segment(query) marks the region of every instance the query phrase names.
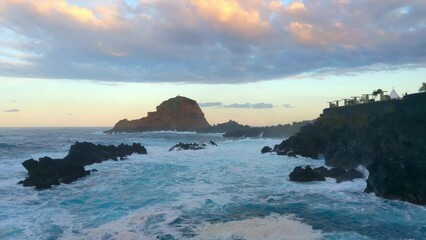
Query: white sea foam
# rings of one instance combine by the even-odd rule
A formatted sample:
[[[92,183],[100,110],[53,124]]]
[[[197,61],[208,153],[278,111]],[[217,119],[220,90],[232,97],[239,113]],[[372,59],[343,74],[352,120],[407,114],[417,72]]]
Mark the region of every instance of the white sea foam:
[[[195,239],[205,240],[222,239],[237,239],[256,240],[260,239],[271,240],[278,240],[282,239],[291,240],[298,240],[321,239],[322,235],[321,231],[315,230],[310,226],[301,222],[300,220],[291,215],[283,216],[274,214],[263,218],[252,218],[244,220],[227,222],[225,223],[207,223],[200,229],[198,235]]]
[[[169,226],[170,223],[178,218],[181,214],[181,212],[176,210],[164,211],[165,206],[160,207],[157,206],[153,207],[148,207],[142,210],[131,212],[129,215],[117,220],[109,222],[98,227],[85,229],[78,233],[69,232],[60,239],[74,240],[81,239],[91,240],[102,239],[130,240],[149,239],[156,239],[155,235],[160,235],[164,232],[170,233],[179,236],[179,232]]]

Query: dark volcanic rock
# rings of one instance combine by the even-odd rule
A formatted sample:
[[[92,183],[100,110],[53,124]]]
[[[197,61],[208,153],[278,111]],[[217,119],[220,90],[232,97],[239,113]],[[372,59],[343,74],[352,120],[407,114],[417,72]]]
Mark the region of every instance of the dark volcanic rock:
[[[273,149],[272,148],[268,146],[264,146],[261,150],[261,153],[264,154],[266,153],[273,152]]]
[[[83,177],[90,174],[90,171],[86,171],[83,166],[74,165],[68,162],[63,159],[52,159],[48,157],[43,157],[37,161],[32,159],[24,161],[22,164],[28,171],[28,176],[25,180],[18,182],[26,187],[29,186],[34,186],[38,189],[45,189],[49,188],[53,185],[58,185],[62,182],[63,183],[70,183],[74,181],[79,178]]]
[[[313,169],[316,172],[320,174],[325,177],[338,178],[345,176],[347,173],[347,172],[344,168],[340,168],[340,167],[328,169],[323,166]]]
[[[88,142],[81,142],[83,143],[76,142],[70,149],[68,155],[63,159],[77,165],[83,166],[90,165],[95,163],[99,163],[106,160],[118,160],[119,158],[123,158],[134,153],[141,154],[147,154],[146,149],[139,143],[134,143],[131,145],[120,144],[117,147],[112,145],[107,146],[101,145],[96,145],[92,143]]]
[[[364,174],[354,169],[349,169],[345,174],[341,176],[336,178],[336,182],[338,183],[346,181],[351,181],[355,179],[362,178],[366,177],[364,175]]]
[[[289,175],[291,181],[300,182],[320,181],[324,181],[326,180],[325,177],[318,173],[313,170],[310,166],[305,166],[307,167],[303,168],[299,166],[300,167],[296,167]]]
[[[387,140],[382,142],[382,151],[378,151],[375,161],[368,167],[369,172],[369,176],[367,180],[367,188],[364,190],[369,193],[373,192],[378,196],[387,197],[385,198],[407,201],[412,203],[426,205],[426,141],[425,136],[422,140],[419,135],[424,135],[426,129],[419,126],[408,136],[402,136],[400,135],[398,139],[386,137]]]
[[[426,204],[426,149],[426,93],[406,95],[402,100],[391,100],[334,108],[325,109],[323,113],[313,124],[303,127],[300,132],[274,147],[277,152],[286,153],[295,153],[302,156],[317,159],[320,155],[324,155],[327,166],[342,167],[348,169],[354,168],[360,165],[367,167],[369,171],[366,192],[373,192],[378,196],[391,199],[397,199],[418,204]],[[351,171],[352,176],[346,176],[345,180],[359,175]]]
[[[284,141],[280,144],[275,146],[274,148],[277,152],[286,153],[292,153],[292,155],[299,155],[303,157],[307,157],[315,159],[318,159],[320,154],[325,151],[326,144],[321,140],[321,135],[312,123],[301,128],[300,132]]]
[[[28,176],[25,180],[18,182],[24,186],[35,186],[36,189],[45,189],[49,188],[53,185],[58,185],[61,183],[70,183],[82,177],[89,175],[90,171],[85,170],[84,166],[95,163],[99,163],[106,160],[116,160],[135,153],[142,154],[147,154],[146,149],[138,143],[134,143],[132,146],[121,144],[116,147],[111,145],[109,146],[97,145],[88,142],[76,143],[72,145],[68,154],[64,159],[52,159],[48,157],[41,158],[37,161],[32,159],[26,160],[22,164],[28,172]]]
[[[362,173],[354,169],[346,171],[345,169],[339,167],[337,168],[333,168],[329,169],[323,166],[312,169],[309,165],[304,169],[300,167],[296,167],[290,175],[290,180],[293,181],[303,182],[310,181],[324,181],[326,177],[335,178],[337,183],[347,181],[351,181],[357,178],[363,178],[364,176]]]
[[[190,150],[200,150],[205,149],[207,148],[207,144],[202,142],[196,143],[184,143],[180,142],[169,149],[169,151],[173,151]],[[211,142],[207,143],[213,146],[217,146],[217,144],[213,141],[209,141]]]
[[[193,131],[208,127],[210,126],[205,118],[203,113],[196,101],[182,96],[177,96],[177,97],[169,99],[163,102],[157,107],[155,112],[149,112],[147,117],[136,120],[132,120],[130,121],[126,119],[120,121],[110,130],[106,133],[129,132],[134,132],[153,131],[166,130],[189,131]]]

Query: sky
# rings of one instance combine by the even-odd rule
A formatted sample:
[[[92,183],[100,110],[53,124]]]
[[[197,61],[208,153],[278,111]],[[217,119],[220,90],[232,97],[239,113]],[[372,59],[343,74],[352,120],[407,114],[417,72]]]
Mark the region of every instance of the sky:
[[[179,95],[197,100],[211,125],[232,119],[244,124],[259,126],[280,124],[316,118],[328,106],[327,102],[371,92],[379,88],[390,91],[394,88],[400,94],[416,92],[422,83],[426,81],[426,1],[422,0],[306,0],[300,1],[214,0],[1,0],[0,5],[0,127],[52,127],[113,126],[120,118],[137,119],[145,116],[164,100]]]

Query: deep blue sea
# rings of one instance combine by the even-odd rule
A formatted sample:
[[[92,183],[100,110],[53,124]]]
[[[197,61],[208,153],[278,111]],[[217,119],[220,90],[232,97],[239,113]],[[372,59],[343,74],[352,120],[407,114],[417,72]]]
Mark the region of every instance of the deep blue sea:
[[[266,145],[272,146],[282,139],[244,139],[232,140],[223,138],[220,134],[208,134],[161,132],[106,135],[101,128],[82,128],[4,129],[0,130],[0,239],[167,239],[221,239],[225,240],[262,239],[426,239],[426,207],[419,206],[403,202],[386,200],[363,192],[366,184],[364,179],[338,184],[331,178],[325,182],[303,183],[289,182],[288,175],[295,166],[304,165],[321,166],[325,161],[300,158],[296,159],[270,154],[260,155],[260,149]],[[68,185],[64,184],[48,190],[40,191],[18,185],[18,181],[25,178],[27,172],[20,163],[27,159],[47,156],[58,158],[64,157],[72,144],[77,141],[88,141],[100,144],[114,144],[138,142],[147,147],[148,155],[133,155],[123,161],[109,161],[85,167],[88,169],[95,168],[99,171]],[[219,146],[197,151],[167,151],[171,147],[180,142],[197,142],[214,140]]]

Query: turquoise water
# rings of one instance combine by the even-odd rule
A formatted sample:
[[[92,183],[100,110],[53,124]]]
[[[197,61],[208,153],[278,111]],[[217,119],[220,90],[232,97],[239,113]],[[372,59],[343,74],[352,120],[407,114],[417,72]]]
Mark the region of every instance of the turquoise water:
[[[232,140],[222,138],[220,134],[203,134],[166,132],[108,135],[102,133],[103,129],[0,129],[0,239],[426,239],[426,208],[408,203],[386,200],[364,193],[365,179],[337,184],[330,178],[326,182],[301,184],[288,181],[288,175],[295,166],[306,165],[321,166],[323,162],[303,158],[291,159],[286,157],[259,153],[262,146],[278,144],[280,139],[254,139]],[[128,160],[118,162],[110,161],[86,167],[88,169],[95,168],[99,171],[72,184],[56,186],[50,190],[38,191],[15,184],[26,176],[26,171],[20,164],[23,160],[45,156],[64,157],[74,141],[89,141],[105,144],[113,144],[139,142],[147,148],[149,155],[131,155]],[[210,146],[207,150],[168,152],[169,148],[179,142],[211,141],[218,142],[218,147]]]

